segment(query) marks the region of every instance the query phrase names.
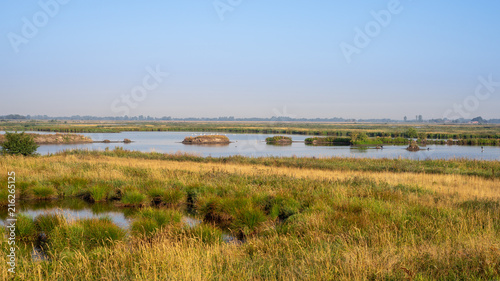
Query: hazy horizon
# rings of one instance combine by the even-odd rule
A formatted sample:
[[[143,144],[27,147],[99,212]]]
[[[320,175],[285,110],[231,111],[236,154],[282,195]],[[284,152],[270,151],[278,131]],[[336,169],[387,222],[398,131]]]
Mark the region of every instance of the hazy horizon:
[[[42,0],[38,2],[3,2],[0,14],[2,18],[1,32],[4,36],[1,42],[0,115],[12,114],[61,116],[82,115],[106,116],[205,117],[234,116],[238,118],[284,116],[295,118],[326,118],[337,117],[359,119],[389,118],[401,121],[405,115],[410,121],[420,114],[426,119],[447,117],[453,119],[481,116],[486,119],[500,118],[500,37],[495,35],[500,24],[500,3],[489,1],[442,3],[426,1],[310,1],[204,1],[149,1],[137,3],[57,0]]]

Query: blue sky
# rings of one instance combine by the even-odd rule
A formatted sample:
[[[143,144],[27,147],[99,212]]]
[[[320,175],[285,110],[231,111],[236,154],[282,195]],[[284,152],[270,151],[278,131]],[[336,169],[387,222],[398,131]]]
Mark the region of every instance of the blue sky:
[[[299,117],[389,118],[400,119],[422,114],[425,119],[447,116],[451,118],[468,117],[500,118],[500,53],[499,18],[500,2],[496,1],[388,1],[294,1],[274,0],[121,1],[69,0],[11,1],[0,3],[0,91],[1,97],[0,114],[46,114],[51,116],[86,115],[108,116],[139,115],[186,117],[270,117],[276,115]],[[491,82],[476,94],[476,90],[481,84],[479,77]],[[343,46],[352,46],[357,52],[346,56]],[[156,80],[150,70],[160,73]],[[382,15],[378,22],[374,14]]]

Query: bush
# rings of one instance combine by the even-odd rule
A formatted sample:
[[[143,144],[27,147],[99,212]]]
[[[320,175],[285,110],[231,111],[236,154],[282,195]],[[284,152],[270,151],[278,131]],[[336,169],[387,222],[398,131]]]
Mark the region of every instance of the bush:
[[[2,152],[7,154],[18,155],[22,155],[27,156],[34,155],[36,151],[39,146],[35,143],[33,137],[24,133],[8,133],[8,131],[5,135],[6,141],[2,145]]]

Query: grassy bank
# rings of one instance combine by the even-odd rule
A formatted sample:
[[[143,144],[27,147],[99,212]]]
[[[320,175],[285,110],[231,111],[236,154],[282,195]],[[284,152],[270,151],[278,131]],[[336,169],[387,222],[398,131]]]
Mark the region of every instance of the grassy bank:
[[[105,152],[70,152],[57,155],[30,158],[9,156],[1,158],[0,169],[16,172],[18,199],[44,199],[48,197],[79,197],[86,200],[138,203],[149,206],[152,201],[160,202],[160,208],[145,207],[136,215],[130,235],[124,236],[106,220],[65,222],[55,218],[42,218],[25,224],[27,234],[43,228],[48,234],[50,261],[31,262],[29,247],[20,245],[16,278],[20,280],[33,279],[85,280],[128,279],[188,279],[246,280],[251,279],[374,280],[495,279],[500,278],[500,184],[499,175],[487,175],[492,171],[498,173],[499,161],[430,161],[353,159],[249,158],[238,157],[220,158],[199,158],[194,156],[128,152],[117,150]],[[180,220],[179,210],[189,208],[203,223],[193,228],[186,227]],[[220,238],[223,231],[228,231],[244,240],[244,243],[223,243]],[[4,240],[0,262],[6,263],[6,249]],[[71,243],[83,238],[95,242]],[[395,169],[377,169],[378,164]],[[7,272],[2,271],[2,279],[7,279]]]

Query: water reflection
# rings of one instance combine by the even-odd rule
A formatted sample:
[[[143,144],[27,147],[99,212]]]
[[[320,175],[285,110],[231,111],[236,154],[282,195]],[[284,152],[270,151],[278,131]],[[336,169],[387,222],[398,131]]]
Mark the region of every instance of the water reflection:
[[[37,217],[38,215],[51,214],[60,214],[69,220],[74,220],[92,218],[99,218],[108,217],[117,225],[124,229],[128,229],[130,225],[133,215],[138,211],[135,209],[127,208],[123,209],[119,209],[110,202],[104,203],[89,203],[83,200],[76,198],[70,198],[66,199],[37,201],[18,201],[18,214],[25,214],[33,218]],[[1,222],[4,224],[7,217],[7,213],[4,209],[0,214]]]

